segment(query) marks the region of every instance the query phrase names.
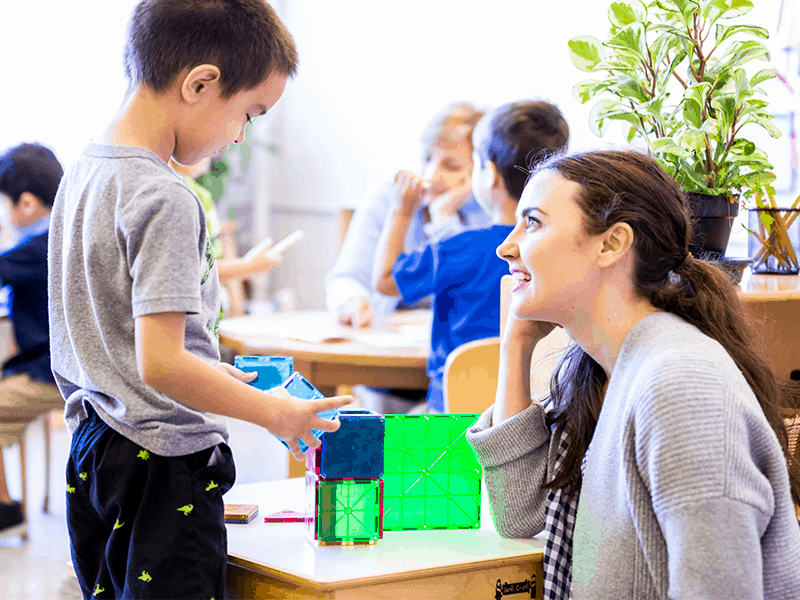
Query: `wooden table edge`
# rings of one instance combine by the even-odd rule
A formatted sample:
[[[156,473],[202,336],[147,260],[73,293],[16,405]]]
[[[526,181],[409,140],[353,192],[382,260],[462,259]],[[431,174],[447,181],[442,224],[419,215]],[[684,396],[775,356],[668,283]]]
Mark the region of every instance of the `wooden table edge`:
[[[322,592],[330,592],[386,583],[394,583],[444,575],[456,575],[460,573],[475,571],[477,568],[484,569],[520,564],[528,561],[539,562],[543,561],[543,549],[537,549],[528,554],[521,554],[517,556],[497,558],[466,563],[461,563],[414,570],[397,573],[365,577],[343,581],[319,581],[288,573],[262,565],[233,554],[228,554],[228,563],[264,575],[293,584],[301,585]]]
[[[296,361],[321,362],[332,364],[390,366],[396,368],[424,368],[427,364],[427,352],[420,351],[416,356],[402,355],[387,355],[375,356],[360,354],[342,354],[338,355],[334,352],[324,352],[320,350],[307,350],[300,348],[292,348],[290,353],[286,348],[279,348],[279,343],[274,346],[267,343],[262,346],[221,333],[219,343],[231,349],[237,354],[248,355],[252,354],[265,355],[291,355]],[[336,343],[331,343],[331,348],[335,349]],[[297,344],[303,344],[298,340]],[[261,338],[267,340],[271,338]],[[386,363],[391,360],[391,364]]]

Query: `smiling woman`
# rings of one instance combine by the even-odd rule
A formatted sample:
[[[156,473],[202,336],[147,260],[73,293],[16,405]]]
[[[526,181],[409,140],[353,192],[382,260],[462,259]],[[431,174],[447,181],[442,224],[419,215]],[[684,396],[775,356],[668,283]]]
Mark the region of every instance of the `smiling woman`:
[[[553,159],[541,166],[522,194],[515,228],[498,250],[518,279],[502,343],[497,399],[467,436],[483,465],[498,532],[510,537],[529,537],[545,529],[545,598],[761,597],[778,599],[792,596],[800,583],[800,569],[789,558],[800,551],[800,531],[792,502],[800,500],[797,461],[788,453],[786,431],[782,421],[783,390],[759,354],[747,313],[723,272],[694,259],[687,251],[691,227],[677,185],[652,159],[636,152],[587,152]],[[555,371],[546,405],[530,401],[531,352],[555,324],[563,326],[574,342]],[[706,560],[711,545],[715,559]]]

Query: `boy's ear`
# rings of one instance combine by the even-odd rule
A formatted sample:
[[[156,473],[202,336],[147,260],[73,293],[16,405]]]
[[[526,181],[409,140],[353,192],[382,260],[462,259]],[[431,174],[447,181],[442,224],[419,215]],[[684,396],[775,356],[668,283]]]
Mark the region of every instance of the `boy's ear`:
[[[21,194],[17,204],[25,215],[28,216],[32,214],[36,208],[41,207],[46,208],[43,202],[34,194],[26,191]]]
[[[605,232],[599,261],[600,267],[609,267],[626,255],[628,251],[632,248],[634,240],[634,235],[632,229],[628,223],[620,222],[613,225]]]
[[[184,78],[180,89],[182,99],[186,102],[193,104],[207,96],[210,91],[219,90],[220,70],[216,65],[205,64],[192,68]]]
[[[495,163],[489,160],[489,163],[492,175],[492,179],[491,188],[505,192],[506,190],[504,179],[497,169]]]

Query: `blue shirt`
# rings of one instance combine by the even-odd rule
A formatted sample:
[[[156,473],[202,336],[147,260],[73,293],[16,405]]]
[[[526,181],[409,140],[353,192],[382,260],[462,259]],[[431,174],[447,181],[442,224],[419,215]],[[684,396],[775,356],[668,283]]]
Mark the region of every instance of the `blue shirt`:
[[[471,341],[499,336],[500,316],[500,283],[502,276],[509,273],[508,263],[496,256],[496,249],[514,228],[510,225],[495,225],[488,228],[465,231],[448,239],[426,245],[414,252],[401,254],[393,266],[394,279],[404,302],[411,304],[429,295],[433,295],[432,307],[433,317],[430,354],[428,358],[427,373],[430,379],[427,402],[430,407],[443,412],[443,373],[447,357],[456,347]]]
[[[0,252],[0,286],[9,286],[9,317],[13,324],[15,339],[19,353],[6,361],[2,367],[2,377],[28,372],[31,379],[55,384],[50,365],[50,351],[48,325],[47,266],[47,252],[49,215],[26,227],[19,229],[7,248]]]
[[[389,314],[398,308],[399,298],[381,295],[373,289],[371,281],[374,261],[380,236],[392,204],[394,186],[386,185],[375,191],[355,212],[348,228],[346,237],[333,270],[326,277],[326,305],[332,313],[347,299],[353,297],[363,297],[369,301],[376,316]],[[423,224],[422,211],[416,213],[407,233],[404,248],[406,252],[410,252],[424,244],[449,237],[468,229],[487,227],[491,224],[489,217],[472,197],[453,217],[438,227]]]

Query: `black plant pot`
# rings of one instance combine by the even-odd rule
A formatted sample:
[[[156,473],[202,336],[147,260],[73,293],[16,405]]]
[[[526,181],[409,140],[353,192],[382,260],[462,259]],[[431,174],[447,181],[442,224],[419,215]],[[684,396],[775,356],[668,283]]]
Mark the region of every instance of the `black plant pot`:
[[[732,203],[724,196],[712,196],[691,192],[685,192],[684,196],[686,205],[693,224],[693,231],[689,250],[695,257],[713,260],[718,260],[724,256],[729,240],[734,220],[738,213],[739,207],[738,196],[736,201]]]

